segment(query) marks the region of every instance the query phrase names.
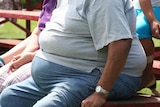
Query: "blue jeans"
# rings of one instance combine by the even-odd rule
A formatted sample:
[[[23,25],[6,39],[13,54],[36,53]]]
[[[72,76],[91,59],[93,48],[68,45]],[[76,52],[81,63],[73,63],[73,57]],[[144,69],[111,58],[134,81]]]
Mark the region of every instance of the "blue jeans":
[[[80,107],[81,103],[81,101],[94,92],[95,90],[96,85],[101,75],[101,72],[96,68],[90,73],[85,72],[70,68],[63,66],[50,62],[47,61],[40,58],[36,57],[33,62],[32,69],[32,77],[31,77],[24,81],[20,83],[12,85],[7,88],[1,93],[0,100],[0,107]],[[110,93],[108,99],[110,100],[123,99],[131,97],[137,90],[139,86],[140,82],[140,78],[131,77],[124,75],[120,75],[115,84],[113,89]]]

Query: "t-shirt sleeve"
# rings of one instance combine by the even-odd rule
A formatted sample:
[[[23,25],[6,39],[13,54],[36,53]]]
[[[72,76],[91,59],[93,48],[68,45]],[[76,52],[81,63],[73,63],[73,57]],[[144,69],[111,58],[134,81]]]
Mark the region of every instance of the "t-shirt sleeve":
[[[128,38],[132,38],[132,35],[130,30],[130,26],[125,15],[124,6],[124,2],[123,4],[122,0],[92,0],[88,8],[87,17],[88,22],[90,31],[91,33],[92,39],[93,39],[96,50],[98,50],[102,48],[112,42],[115,41]]]

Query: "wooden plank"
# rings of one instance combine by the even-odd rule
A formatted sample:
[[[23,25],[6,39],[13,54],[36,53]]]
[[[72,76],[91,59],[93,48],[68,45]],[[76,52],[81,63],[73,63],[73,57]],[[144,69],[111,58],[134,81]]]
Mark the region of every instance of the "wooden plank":
[[[127,100],[117,101],[107,101],[105,105],[101,107],[160,107],[160,98],[158,97],[156,97],[149,95],[137,94],[139,95],[136,95],[132,98]]]
[[[154,59],[156,60],[160,60],[160,47],[155,47]]]
[[[39,19],[40,11],[32,11],[18,10],[0,10],[0,17],[7,18],[23,19],[26,20],[33,20],[37,21]]]
[[[153,71],[157,80],[160,80],[160,60],[154,60],[153,63]]]
[[[1,24],[5,23],[5,22],[9,21],[10,18],[21,19],[26,20],[26,28],[25,28],[21,25],[15,22],[10,22],[22,30],[26,32],[26,36],[28,37],[31,33],[30,24],[30,20],[38,21],[40,13],[40,9],[39,11],[33,11],[19,10],[0,10],[0,17],[6,18],[5,19],[5,21],[1,22],[0,23]]]
[[[11,39],[0,39],[0,47],[3,48],[8,48],[9,49],[15,46],[23,40]]]
[[[155,47],[154,57],[153,66],[153,71],[155,75],[157,80],[160,80],[160,47]]]

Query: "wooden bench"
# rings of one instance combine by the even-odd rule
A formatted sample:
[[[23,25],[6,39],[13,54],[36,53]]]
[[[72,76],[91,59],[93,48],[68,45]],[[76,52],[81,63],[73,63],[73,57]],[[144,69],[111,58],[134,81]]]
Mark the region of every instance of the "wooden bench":
[[[31,20],[38,21],[40,13],[40,11],[33,11],[19,10],[0,10],[0,17],[1,17],[5,18],[5,20],[1,22],[0,23],[1,24],[5,23],[5,22],[9,21],[13,24],[22,30],[25,31],[27,36],[29,36],[31,33],[30,29],[26,28],[25,28],[19,24],[15,22],[11,21],[10,20],[10,18],[20,19],[27,20]]]
[[[39,13],[41,12],[38,12],[38,13],[34,11],[33,13],[33,10],[40,10],[42,6],[43,0],[39,0],[39,3],[32,5],[31,0],[24,0],[26,1],[25,8],[24,10],[26,11],[20,10],[0,10],[0,17],[5,18],[5,20],[0,23],[1,24],[5,23],[9,21],[10,22],[25,32],[26,32],[26,36],[29,36],[31,33],[31,20],[37,21],[39,17]],[[24,27],[21,25],[15,22],[8,20],[12,18],[18,19],[22,19],[26,21],[26,27]]]
[[[22,41],[23,40],[11,39],[0,39],[0,55],[1,55],[8,51],[13,47]]]
[[[0,48],[5,48],[10,49],[22,41],[23,40],[11,39],[0,39]]]
[[[20,19],[29,20],[33,20],[37,21],[39,19],[40,11],[33,11],[19,10],[0,10],[0,17],[7,18],[13,18]]]
[[[34,11],[18,10],[0,10],[0,17],[6,18],[5,19],[5,20],[1,22],[0,23],[1,24],[7,22],[5,21],[9,21],[10,18],[22,19],[27,20],[31,20],[38,21],[40,13],[40,11]],[[3,48],[3,47],[6,48],[11,48],[18,44],[20,41],[21,43],[21,40],[11,39],[0,39],[0,47]],[[22,30],[25,31],[27,36],[29,36],[31,33],[30,29],[26,28],[25,28],[17,23],[16,22],[12,22],[11,20],[12,25],[13,24]]]
[[[154,59],[153,66],[153,71],[155,75],[157,80],[160,80],[160,47],[155,47]]]
[[[121,101],[107,101],[104,106],[101,107],[160,107],[160,99],[159,97],[155,97],[150,95],[136,94],[138,95],[133,96],[133,98],[127,100]]]
[[[4,18],[6,20],[1,21],[0,24],[3,24],[7,22],[11,22],[13,24],[17,27],[24,31],[25,33],[26,31],[26,37],[28,37],[31,33],[31,22],[30,22],[31,20],[36,21],[38,21],[40,13],[40,10],[38,9],[41,9],[43,1],[44,0],[39,0],[41,1],[37,4],[33,5],[31,5],[31,0],[26,0],[26,9],[22,10],[0,10],[0,17]],[[9,39],[2,39],[1,37],[0,42],[0,47],[2,51],[8,50],[9,49],[13,47],[19,43],[20,41],[21,43],[21,40]],[[26,22],[26,26],[24,27],[21,25],[15,22],[10,20],[12,18],[25,20]]]

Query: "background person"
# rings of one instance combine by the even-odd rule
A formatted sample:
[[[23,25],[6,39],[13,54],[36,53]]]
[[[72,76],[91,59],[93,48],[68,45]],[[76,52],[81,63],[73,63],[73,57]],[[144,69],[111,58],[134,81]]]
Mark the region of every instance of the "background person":
[[[134,8],[135,6],[137,16],[136,29],[137,34],[140,39],[141,42],[144,48],[147,58],[147,65],[142,76],[142,83],[140,89],[147,87],[150,88],[155,95],[156,96],[160,96],[159,92],[156,89],[156,79],[154,75],[152,65],[153,67],[154,51],[154,44],[152,38],[153,37],[160,39],[160,13],[160,0],[134,0]]]
[[[29,37],[21,42],[21,43],[17,45],[13,48],[4,54],[0,56],[1,61],[0,59],[1,64],[6,64],[6,65],[0,68],[0,92],[6,87],[12,84],[22,81],[27,78],[31,75],[30,72],[31,64],[29,63],[33,61],[32,60],[35,54],[39,48],[38,41],[38,37],[40,33],[45,27],[45,23],[50,20],[50,18],[52,11],[56,6],[56,0],[44,0],[42,8],[42,10],[39,21],[38,22],[37,26]]]

